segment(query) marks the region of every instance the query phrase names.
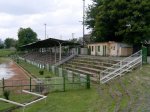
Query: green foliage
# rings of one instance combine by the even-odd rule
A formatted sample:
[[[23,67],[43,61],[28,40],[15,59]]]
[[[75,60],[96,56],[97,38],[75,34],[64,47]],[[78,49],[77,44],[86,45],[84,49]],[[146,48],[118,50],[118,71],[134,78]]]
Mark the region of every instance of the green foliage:
[[[0,49],[3,49],[4,48],[4,44],[2,43],[0,43]]]
[[[18,32],[18,47],[20,47],[20,46],[34,42],[35,42],[39,39],[37,39],[37,35],[36,32],[35,32],[30,28],[20,28]]]
[[[6,57],[10,55],[15,54],[15,50],[7,49],[0,49],[0,57]]]
[[[44,71],[42,70],[40,70],[39,73],[40,75],[44,75]]]
[[[150,20],[149,22],[150,14],[150,1],[148,0],[93,0],[93,4],[89,6],[87,13],[86,24],[88,27],[88,28],[92,29],[92,36],[95,37],[95,41],[124,41],[128,43],[141,43],[142,41],[149,40],[150,38]]]
[[[10,92],[9,90],[4,90],[3,95],[5,98],[5,99],[9,100]]]
[[[0,38],[0,49],[4,48],[4,43]]]
[[[15,39],[11,38],[6,38],[4,44],[5,42],[5,47],[8,48],[12,47],[16,47],[17,41]]]

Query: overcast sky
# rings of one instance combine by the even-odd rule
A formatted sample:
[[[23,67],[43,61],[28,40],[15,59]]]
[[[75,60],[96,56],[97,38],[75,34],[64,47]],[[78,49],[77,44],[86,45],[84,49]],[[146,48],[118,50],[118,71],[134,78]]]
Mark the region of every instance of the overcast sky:
[[[5,38],[9,37],[17,39],[17,33],[19,28],[21,27],[25,28],[29,27],[33,29],[38,35],[38,38],[43,39],[44,39],[45,35],[44,31],[44,23],[48,24],[47,25],[47,36],[52,38],[65,39],[70,39],[73,32],[75,37],[81,37],[82,35],[82,25],[80,21],[82,21],[82,11],[83,1],[81,0],[0,0],[0,39],[4,40]],[[91,0],[85,0],[86,2],[86,8],[91,2]],[[88,31],[85,32],[88,33]]]

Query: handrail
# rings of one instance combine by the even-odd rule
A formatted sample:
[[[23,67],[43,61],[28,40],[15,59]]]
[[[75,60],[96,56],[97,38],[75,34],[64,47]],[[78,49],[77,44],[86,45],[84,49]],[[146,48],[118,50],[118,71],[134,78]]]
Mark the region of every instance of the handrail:
[[[73,54],[68,57],[62,60],[55,64],[53,65],[56,67],[60,65],[73,58],[78,54]]]
[[[130,56],[124,59],[116,64],[115,64],[111,67],[101,72],[101,74],[102,74],[110,70],[113,70],[110,68],[116,68],[114,67],[120,68],[120,65],[123,65],[123,62],[127,62],[125,61],[132,58],[131,57],[135,56],[140,53],[141,55],[142,50],[139,51],[134,54],[133,54]]]
[[[109,75],[104,76],[101,80],[102,80],[108,77],[112,74],[113,74],[118,71],[125,67],[126,66],[136,61],[141,58],[143,57],[141,56],[137,58],[128,63],[129,64],[124,65],[118,69],[117,69],[109,74]]]

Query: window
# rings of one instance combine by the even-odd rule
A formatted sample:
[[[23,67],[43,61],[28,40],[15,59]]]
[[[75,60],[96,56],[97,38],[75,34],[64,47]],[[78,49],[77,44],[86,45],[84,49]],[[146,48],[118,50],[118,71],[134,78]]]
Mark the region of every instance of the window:
[[[98,46],[98,52],[100,52],[100,46]]]
[[[89,50],[91,53],[91,46],[89,46]]]
[[[114,45],[113,50],[115,50],[115,46]]]
[[[94,46],[92,46],[92,52],[94,50]]]

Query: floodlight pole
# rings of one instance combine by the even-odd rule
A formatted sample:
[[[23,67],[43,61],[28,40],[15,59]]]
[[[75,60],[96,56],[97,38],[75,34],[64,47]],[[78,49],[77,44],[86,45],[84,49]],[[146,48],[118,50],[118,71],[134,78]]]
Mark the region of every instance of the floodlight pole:
[[[45,26],[45,40],[46,38],[46,25],[48,24],[44,24]]]
[[[85,36],[85,0],[83,0],[83,47],[85,43],[84,34]]]

